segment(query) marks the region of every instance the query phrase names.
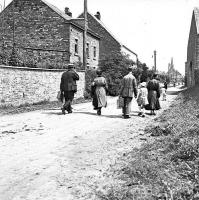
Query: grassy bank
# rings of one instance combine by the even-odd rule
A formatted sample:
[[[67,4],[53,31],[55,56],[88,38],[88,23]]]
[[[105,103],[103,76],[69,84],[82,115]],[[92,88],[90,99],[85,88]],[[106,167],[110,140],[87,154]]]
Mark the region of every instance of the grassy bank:
[[[126,155],[111,169],[113,184],[102,191],[98,191],[97,195],[102,199],[111,200],[131,200],[136,199],[154,200],[152,199],[194,200],[199,199],[199,91],[198,85],[197,87],[181,92],[176,100],[170,108],[163,113],[160,117],[155,120],[154,125],[146,128],[145,133],[149,135],[148,142],[139,149],[134,149]]]
[[[1,115],[12,114],[17,114],[27,112],[38,110],[58,109],[62,108],[61,107],[61,103],[57,101],[49,102],[51,101],[42,101],[40,102],[39,102],[31,104],[26,103],[16,107],[12,106],[5,106],[0,107],[0,113]],[[91,101],[90,99],[78,98],[79,99],[74,99],[73,104],[76,104],[89,102]]]

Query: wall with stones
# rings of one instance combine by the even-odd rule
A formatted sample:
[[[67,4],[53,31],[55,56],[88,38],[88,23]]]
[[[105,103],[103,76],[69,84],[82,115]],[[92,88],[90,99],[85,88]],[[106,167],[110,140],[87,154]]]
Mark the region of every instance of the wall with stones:
[[[190,87],[194,86],[195,84],[194,69],[198,68],[197,67],[197,58],[196,60],[197,52],[197,34],[196,21],[194,13],[193,12],[192,18],[190,30],[188,43],[187,48],[187,59],[185,67],[186,67],[185,72],[186,77],[187,81],[187,86]]]
[[[0,48],[4,40],[5,53],[10,54],[13,46],[13,41],[16,45],[16,48],[21,59],[25,61],[25,66],[30,65],[30,66],[35,63],[40,63],[39,67],[47,66],[52,65],[58,65],[63,66],[63,63],[68,63],[70,58],[69,45],[69,24],[65,24],[65,19],[43,2],[40,0],[36,0],[32,1],[28,0],[16,0],[13,7],[13,2],[6,7],[4,11],[0,15]],[[53,66],[49,66],[52,68]]]
[[[28,103],[30,104],[47,100],[48,101],[56,101],[57,92],[59,91],[61,76],[64,71],[62,70],[52,70],[25,68],[14,67],[4,66],[0,66],[0,106],[10,105],[17,106]],[[84,92],[85,80],[85,72],[78,72],[80,79],[77,83],[77,88],[78,90],[75,96],[77,98],[83,97]]]

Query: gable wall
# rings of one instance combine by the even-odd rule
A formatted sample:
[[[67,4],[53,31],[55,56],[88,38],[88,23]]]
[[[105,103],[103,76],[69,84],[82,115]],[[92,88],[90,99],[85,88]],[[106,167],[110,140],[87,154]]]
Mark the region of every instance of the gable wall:
[[[71,63],[78,62],[78,61],[82,63],[83,63],[83,32],[79,32],[77,28],[73,26],[71,26],[70,29],[70,53],[71,51],[70,61]],[[89,45],[89,58],[87,58],[87,61],[89,68],[96,68],[98,67],[99,55],[99,39],[97,39],[93,37],[89,34],[87,34],[87,42]],[[76,38],[78,41],[78,53],[75,53],[75,42]],[[96,57],[94,57],[93,52],[93,48],[96,47]]]
[[[187,59],[185,69],[185,74],[187,78],[187,86],[190,87],[194,85],[195,85],[194,74],[194,69],[197,68],[197,63],[199,58],[197,54],[197,52],[199,49],[197,46],[197,31],[196,27],[195,16],[193,12],[192,18],[190,30],[188,43],[187,50]],[[192,66],[191,68],[191,64],[192,62]]]
[[[36,0],[32,1],[28,0],[15,0],[14,9],[14,13],[12,7],[13,9],[12,2],[4,11],[1,15],[0,34],[0,45],[2,48],[2,39],[4,36],[5,42],[6,53],[10,54],[13,44],[13,15],[14,17],[14,23],[15,27],[14,36],[19,55],[23,56],[23,59],[30,58],[34,55],[34,59],[41,64],[45,59],[45,62],[58,62],[65,63],[69,62],[69,25],[64,23],[64,19],[55,12],[40,0]],[[40,51],[37,50],[39,47]]]
[[[99,59],[100,59],[105,55],[110,54],[112,52],[117,51],[121,51],[121,46],[112,36],[109,32],[94,19],[92,18],[94,17],[89,14],[88,15],[88,26],[89,28],[100,36],[100,46]],[[83,17],[83,13],[82,15],[79,17]]]

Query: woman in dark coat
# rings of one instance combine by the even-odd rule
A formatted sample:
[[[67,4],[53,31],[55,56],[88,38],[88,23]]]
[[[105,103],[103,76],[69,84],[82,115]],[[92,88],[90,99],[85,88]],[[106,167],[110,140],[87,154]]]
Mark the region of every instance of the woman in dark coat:
[[[106,93],[107,87],[107,83],[105,78],[101,76],[102,74],[101,70],[97,70],[96,73],[97,73],[97,77],[95,78],[93,83],[92,83],[93,105],[95,110],[97,110],[97,114],[100,115],[101,115],[101,109],[102,107],[106,107],[107,105],[107,100]]]
[[[160,99],[160,88],[159,81],[157,79],[157,74],[154,74],[152,80],[149,81],[147,85],[148,92],[148,96],[149,108],[151,111],[151,115],[155,115],[155,110],[159,110],[160,108],[159,97]]]

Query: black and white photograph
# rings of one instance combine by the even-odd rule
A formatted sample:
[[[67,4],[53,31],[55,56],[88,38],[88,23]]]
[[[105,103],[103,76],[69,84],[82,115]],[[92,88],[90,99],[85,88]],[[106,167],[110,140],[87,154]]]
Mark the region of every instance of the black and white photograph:
[[[8,0],[0,0],[0,188],[0,200],[199,200],[199,0],[193,0]]]

